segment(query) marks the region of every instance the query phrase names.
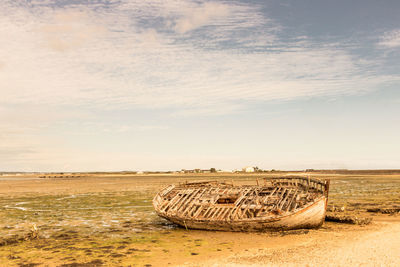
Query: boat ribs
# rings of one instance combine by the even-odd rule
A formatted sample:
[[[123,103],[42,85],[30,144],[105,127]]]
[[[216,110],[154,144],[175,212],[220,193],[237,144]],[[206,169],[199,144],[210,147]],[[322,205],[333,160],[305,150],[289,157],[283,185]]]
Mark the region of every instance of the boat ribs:
[[[250,185],[236,186],[232,184],[213,181],[206,182],[183,183],[176,185],[171,185],[159,192],[152,201],[158,215],[187,228],[215,230],[242,231],[254,231],[319,227],[321,225],[325,216],[329,185],[329,180],[325,181],[303,177],[283,177],[281,178],[265,178],[262,185],[257,179],[257,185]]]

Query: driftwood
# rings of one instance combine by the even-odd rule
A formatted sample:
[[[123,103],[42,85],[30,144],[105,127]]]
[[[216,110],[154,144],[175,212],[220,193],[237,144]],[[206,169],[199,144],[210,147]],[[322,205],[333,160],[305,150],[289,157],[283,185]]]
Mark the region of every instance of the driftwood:
[[[285,229],[311,228],[321,226],[325,217],[329,186],[329,182],[305,177],[285,177],[279,178],[257,180],[257,185],[236,186],[232,184],[213,181],[204,182],[186,183],[169,186],[160,191],[153,200],[153,205],[158,215],[187,228],[215,230],[242,231],[260,231],[270,229],[280,230]]]

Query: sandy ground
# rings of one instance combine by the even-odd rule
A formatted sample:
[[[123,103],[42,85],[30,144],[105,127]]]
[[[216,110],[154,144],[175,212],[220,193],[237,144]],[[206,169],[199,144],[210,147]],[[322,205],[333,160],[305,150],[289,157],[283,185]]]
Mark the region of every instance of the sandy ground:
[[[286,243],[285,247],[275,247],[264,249],[253,250],[236,255],[232,255],[224,259],[215,259],[198,264],[195,266],[303,266],[400,266],[400,222],[380,222],[364,232],[349,232],[327,233],[324,235],[322,231],[317,235],[313,234],[300,237],[294,237],[292,243]],[[188,266],[194,266],[192,262],[185,265]]]
[[[41,234],[48,237],[0,247],[0,266],[101,266],[90,264],[94,261],[101,262],[103,266],[400,266],[400,215],[366,214],[374,218],[372,224],[366,226],[342,224],[327,222],[320,229],[283,233],[234,233],[188,230],[177,228],[165,229],[151,207],[151,200],[157,190],[169,184],[188,180],[221,179],[235,179],[235,183],[246,182],[254,177],[238,176],[185,176],[134,176],[130,177],[116,176],[111,177],[105,176],[82,177],[78,179],[0,179],[0,222],[0,239],[12,231],[26,231],[18,226],[35,223],[39,228]],[[364,208],[371,205],[382,206],[399,203],[400,183],[400,175],[350,177],[337,175],[332,177],[330,201],[340,208],[344,203],[353,208]],[[130,218],[128,225],[125,217],[130,215],[130,211],[139,216]],[[58,235],[66,236],[63,240]],[[89,207],[94,209],[90,214]]]

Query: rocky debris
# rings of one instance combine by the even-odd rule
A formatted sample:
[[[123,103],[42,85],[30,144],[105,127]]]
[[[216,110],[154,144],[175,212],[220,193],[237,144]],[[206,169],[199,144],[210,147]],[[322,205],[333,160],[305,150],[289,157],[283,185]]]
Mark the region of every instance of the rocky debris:
[[[0,247],[3,246],[15,244],[19,242],[21,242],[25,240],[25,238],[23,237],[17,236],[16,235],[6,238],[0,238]]]
[[[391,214],[400,213],[400,206],[394,206],[392,207],[383,207],[385,208],[380,207],[368,208],[367,211],[370,212],[374,213]]]
[[[330,212],[329,211],[326,215],[326,216],[325,220],[328,221],[340,223],[352,224],[361,225],[366,225],[371,223],[372,219],[371,217],[366,217],[354,215],[345,214],[341,214]]]
[[[25,240],[29,240],[38,239],[39,237],[39,231],[36,225],[37,224],[33,224],[28,234],[25,236]]]
[[[39,233],[39,231],[36,225],[37,224],[32,224],[30,231],[24,235],[14,235],[7,237],[0,237],[0,247],[3,246],[15,244],[21,242],[30,240],[39,239],[40,238]]]
[[[346,206],[344,206],[338,207],[334,205],[330,207],[329,206],[327,210],[331,212],[345,212],[347,210]]]

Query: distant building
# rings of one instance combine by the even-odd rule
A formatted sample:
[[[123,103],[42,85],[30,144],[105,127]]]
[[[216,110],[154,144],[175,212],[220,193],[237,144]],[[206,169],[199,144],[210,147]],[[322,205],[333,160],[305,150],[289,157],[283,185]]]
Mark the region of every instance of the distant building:
[[[236,171],[237,170],[222,170],[218,169],[217,172],[220,173],[232,173]]]
[[[215,168],[210,168],[212,169],[183,169],[179,172],[184,173],[209,173],[216,172]]]
[[[246,173],[255,172],[255,168],[253,167],[246,167],[241,170],[244,172],[248,172]]]
[[[198,172],[196,171],[200,169],[183,169],[180,171],[183,173],[196,173]]]

